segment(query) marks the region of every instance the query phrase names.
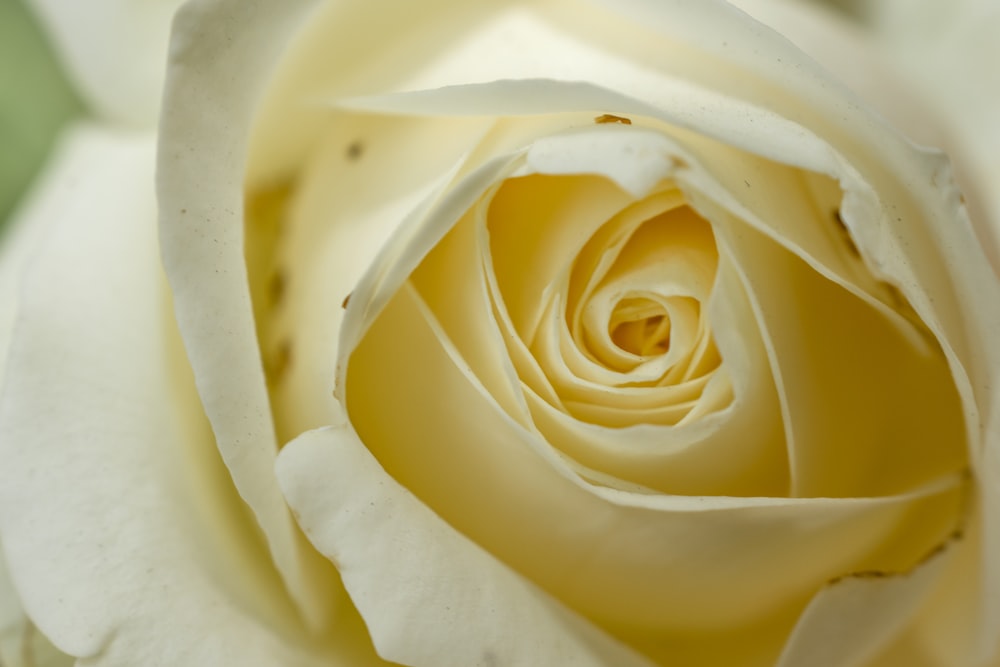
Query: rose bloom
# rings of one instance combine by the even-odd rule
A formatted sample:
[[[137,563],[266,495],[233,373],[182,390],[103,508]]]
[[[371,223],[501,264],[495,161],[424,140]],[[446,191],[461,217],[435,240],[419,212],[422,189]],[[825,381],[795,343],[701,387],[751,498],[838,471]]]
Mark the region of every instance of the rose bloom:
[[[150,141],[89,131],[73,138],[62,172],[49,176],[63,198],[42,201],[35,215],[52,221],[22,281],[0,408],[0,537],[18,596],[41,633],[82,665],[563,665],[996,666],[1000,628],[1000,288],[942,154],[912,143],[788,41],[727,3],[705,0],[422,3],[195,0],[175,17],[157,154],[158,232],[148,216]],[[105,159],[94,167],[87,147],[102,141]]]

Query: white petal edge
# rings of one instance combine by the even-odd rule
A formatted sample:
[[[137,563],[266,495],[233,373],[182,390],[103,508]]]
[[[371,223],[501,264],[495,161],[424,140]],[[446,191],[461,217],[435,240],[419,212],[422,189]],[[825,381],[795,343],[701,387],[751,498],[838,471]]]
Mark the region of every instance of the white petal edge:
[[[317,548],[337,564],[349,592],[366,621],[381,657],[415,667],[465,667],[469,665],[560,665],[640,667],[651,663],[566,609],[453,529],[384,472],[347,423],[305,433],[282,449],[275,470],[304,530]]]
[[[2,231],[0,247],[0,378],[4,377],[7,350],[15,321],[24,269],[35,252],[40,241],[47,234],[52,221],[66,215],[67,198],[53,196],[53,192],[66,189],[74,177],[72,171],[74,166],[68,160],[53,159],[48,162],[43,171],[35,180],[21,205],[15,210]],[[53,148],[53,156],[60,154],[65,138],[64,134]]]
[[[320,629],[330,619],[337,598],[335,574],[308,545],[296,528],[272,472],[277,443],[254,324],[243,247],[243,180],[250,126],[258,96],[281,49],[315,5],[315,0],[267,1],[250,5],[234,0],[208,0],[186,4],[175,18],[161,121],[157,173],[160,208],[160,243],[165,269],[174,294],[176,315],[204,406],[239,493],[251,509],[266,536],[279,571],[311,628]]]

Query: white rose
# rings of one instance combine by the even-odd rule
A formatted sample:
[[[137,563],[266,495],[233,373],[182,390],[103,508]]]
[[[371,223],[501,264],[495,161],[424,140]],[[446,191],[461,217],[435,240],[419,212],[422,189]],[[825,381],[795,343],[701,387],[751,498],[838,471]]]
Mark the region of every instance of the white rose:
[[[33,621],[59,648],[94,665],[482,664],[709,665],[993,664],[1000,613],[997,391],[1000,288],[973,236],[942,155],[911,146],[784,40],[726,4],[713,2],[477,3],[218,2],[189,3],[176,19],[159,149],[160,245],[171,292],[156,266],[157,238],[148,223],[150,143],[89,132],[76,140],[88,187],[74,190],[26,277],[0,411],[0,531],[15,584]],[[87,145],[105,146],[97,173],[86,174]]]

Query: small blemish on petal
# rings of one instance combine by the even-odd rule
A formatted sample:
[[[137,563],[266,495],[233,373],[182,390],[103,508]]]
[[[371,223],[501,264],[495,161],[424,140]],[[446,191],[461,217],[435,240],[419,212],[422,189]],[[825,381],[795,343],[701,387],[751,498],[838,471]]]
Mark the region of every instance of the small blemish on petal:
[[[286,289],[287,279],[284,271],[277,269],[271,276],[268,285],[268,293],[271,305],[274,306],[278,305],[282,302]]]
[[[611,114],[603,114],[594,118],[594,122],[598,124],[613,123],[631,125],[632,123],[631,119],[624,117]]]
[[[359,140],[355,140],[348,145],[346,151],[346,156],[349,161],[357,161],[362,155],[364,151],[364,144]]]
[[[274,383],[280,382],[287,373],[292,363],[292,343],[288,340],[282,340],[276,347],[268,365],[269,375],[270,380]]]

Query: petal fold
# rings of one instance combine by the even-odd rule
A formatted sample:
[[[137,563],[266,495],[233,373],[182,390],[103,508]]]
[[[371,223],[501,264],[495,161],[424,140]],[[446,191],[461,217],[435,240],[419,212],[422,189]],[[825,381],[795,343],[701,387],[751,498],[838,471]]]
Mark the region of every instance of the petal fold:
[[[298,519],[315,546],[338,566],[349,593],[366,621],[380,655],[389,660],[414,667],[462,667],[478,665],[649,667],[651,663],[570,611],[456,531],[389,476],[369,452],[348,423],[305,433],[284,448],[278,460],[277,474]]]
[[[286,584],[312,628],[321,629],[332,615],[337,586],[336,573],[311,550],[296,528],[272,473],[277,443],[255,329],[244,254],[243,185],[251,123],[258,98],[285,41],[290,39],[316,3],[311,0],[246,4],[232,0],[187,3],[175,18],[161,123],[157,170],[162,258],[173,293],[177,319],[205,409],[217,438],[219,449],[240,494],[255,515]]]

